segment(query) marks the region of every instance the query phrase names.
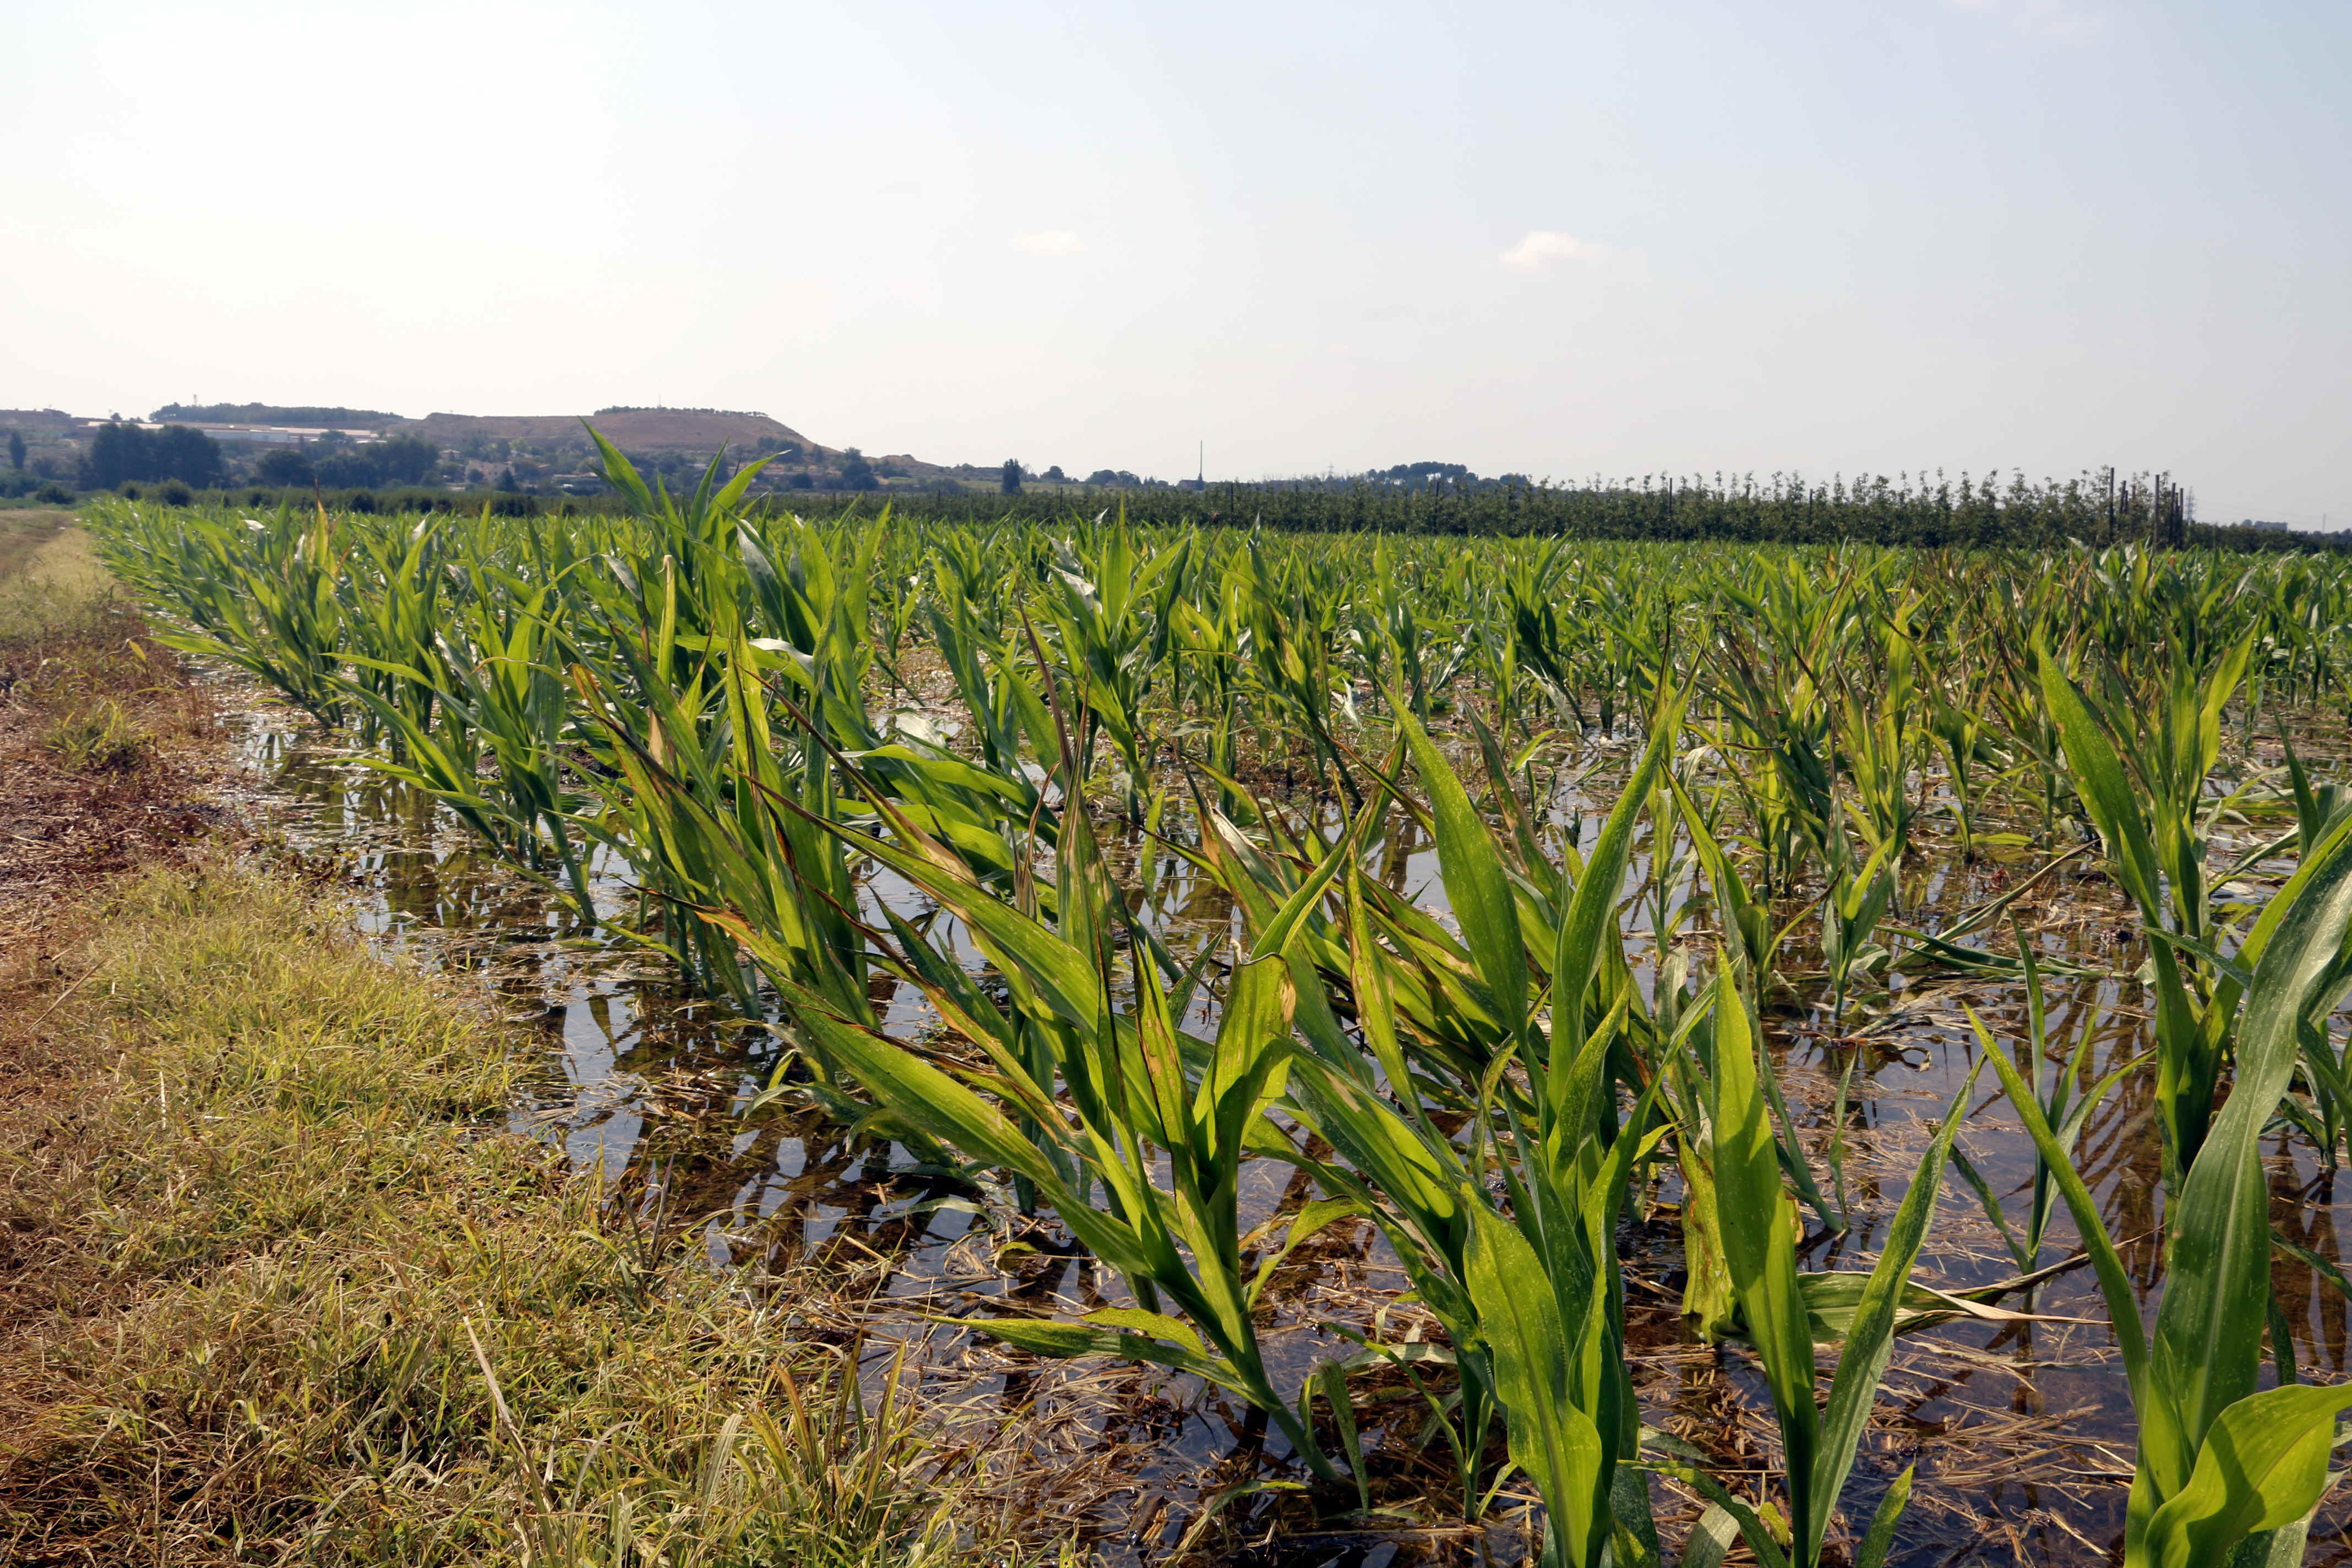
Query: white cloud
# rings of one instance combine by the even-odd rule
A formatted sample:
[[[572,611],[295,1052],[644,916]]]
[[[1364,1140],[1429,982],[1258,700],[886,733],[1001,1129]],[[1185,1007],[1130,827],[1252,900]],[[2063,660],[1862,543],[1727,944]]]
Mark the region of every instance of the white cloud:
[[[1560,260],[1593,264],[1606,259],[1613,253],[1609,247],[1583,240],[1564,233],[1544,230],[1531,230],[1518,242],[1500,254],[1499,259],[1504,265],[1525,270],[1536,270]]]
[[[1083,247],[1078,235],[1063,229],[1014,236],[1010,242],[1013,247],[1028,255],[1043,257],[1066,256],[1078,253]]]

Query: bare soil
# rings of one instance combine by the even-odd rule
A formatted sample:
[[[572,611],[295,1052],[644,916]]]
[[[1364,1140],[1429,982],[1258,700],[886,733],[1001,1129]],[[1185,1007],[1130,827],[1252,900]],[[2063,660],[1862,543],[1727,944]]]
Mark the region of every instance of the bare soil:
[[[136,619],[108,615],[66,632],[0,645],[0,963],[23,941],[39,935],[40,911],[145,858],[179,852],[193,840],[232,826],[235,819],[210,798],[221,746],[212,700],[171,651],[150,641]],[[111,703],[135,738],[134,755],[103,764],[78,766],[58,747],[59,729]],[[0,552],[12,542],[0,532]]]

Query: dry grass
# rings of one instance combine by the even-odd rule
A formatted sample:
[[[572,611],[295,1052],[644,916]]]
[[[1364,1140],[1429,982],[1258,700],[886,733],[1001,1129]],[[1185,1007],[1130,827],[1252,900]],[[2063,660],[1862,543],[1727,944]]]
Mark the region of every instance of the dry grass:
[[[861,1345],[786,1334],[797,1318],[839,1319],[822,1279],[751,1281],[709,1268],[698,1246],[572,1174],[550,1148],[505,1130],[509,1040],[467,995],[365,952],[331,901],[246,869],[137,874],[88,909],[63,960],[21,963],[6,999],[0,1096],[0,1283],[11,1325],[0,1354],[0,1558],[17,1563],[395,1563],[944,1564],[1009,1560],[997,1516],[967,1500],[988,1468],[982,1445],[943,1445],[922,1411],[857,1391]]]
[[[121,605],[120,594],[100,563],[88,537],[68,512],[22,511],[0,515],[0,642],[16,642],[77,630]]]

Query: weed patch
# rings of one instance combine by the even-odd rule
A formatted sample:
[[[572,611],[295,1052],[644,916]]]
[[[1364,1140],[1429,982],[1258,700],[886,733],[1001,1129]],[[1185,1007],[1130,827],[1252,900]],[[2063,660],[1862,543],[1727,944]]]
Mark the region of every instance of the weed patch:
[[[43,732],[43,743],[71,771],[86,773],[127,771],[137,766],[152,749],[152,738],[131,720],[120,701],[109,697],[72,708],[51,721]]]

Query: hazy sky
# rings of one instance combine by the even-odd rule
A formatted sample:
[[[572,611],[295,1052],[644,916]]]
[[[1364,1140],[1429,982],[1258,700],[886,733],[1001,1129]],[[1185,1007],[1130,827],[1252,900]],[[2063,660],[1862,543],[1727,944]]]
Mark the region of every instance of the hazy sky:
[[[1605,5],[1008,4],[146,4],[0,5],[0,405],[142,413],[169,399],[331,402],[404,412],[543,413],[652,402],[764,410],[820,441],[930,458],[1187,473],[1202,438],[1212,476],[1255,477],[1434,458],[1559,478],[1650,471],[2168,468],[2197,490],[2201,517],[2352,521],[2352,5],[2105,0],[1658,0]]]

